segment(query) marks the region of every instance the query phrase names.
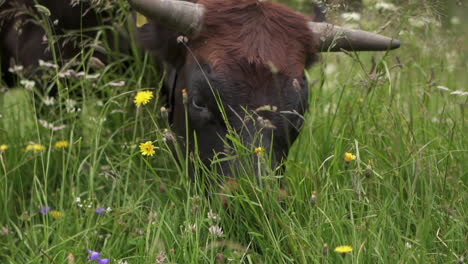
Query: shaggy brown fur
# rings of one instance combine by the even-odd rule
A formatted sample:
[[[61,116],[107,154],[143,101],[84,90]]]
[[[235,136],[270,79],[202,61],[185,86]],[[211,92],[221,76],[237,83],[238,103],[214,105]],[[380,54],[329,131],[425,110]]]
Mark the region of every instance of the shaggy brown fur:
[[[251,66],[264,67],[272,64],[281,72],[290,76],[301,76],[304,69],[311,60],[311,54],[315,54],[315,41],[307,25],[309,19],[303,15],[296,12],[281,4],[270,2],[262,2],[255,0],[200,0],[196,2],[205,5],[206,11],[203,31],[197,38],[191,41],[191,45],[196,54],[206,61],[217,72],[229,72],[235,68],[245,66],[246,60]]]

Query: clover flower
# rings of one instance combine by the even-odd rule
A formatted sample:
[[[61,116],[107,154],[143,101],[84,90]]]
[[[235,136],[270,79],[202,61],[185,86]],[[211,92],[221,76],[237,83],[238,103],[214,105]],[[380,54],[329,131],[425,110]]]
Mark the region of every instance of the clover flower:
[[[142,105],[146,105],[153,97],[154,96],[152,91],[141,91],[137,93],[134,99],[134,102],[137,107],[141,106]]]
[[[160,251],[157,257],[156,255],[156,263],[160,264],[166,262],[167,258],[166,252],[165,251],[161,251],[161,253]]]
[[[58,149],[65,148],[69,147],[69,142],[65,140],[61,140],[63,141],[57,141],[54,146],[54,147]]]
[[[29,145],[25,147],[27,148],[24,150],[29,151],[38,152],[45,151],[46,149],[46,147],[44,145],[40,144],[29,144]]]
[[[353,248],[351,246],[345,245],[341,245],[343,246],[339,246],[334,249],[334,252],[344,254],[352,252]]]
[[[217,221],[221,219],[220,218],[218,214],[214,212],[210,209],[210,211],[209,211],[207,216],[208,218],[209,219],[213,221]]]
[[[353,153],[346,152],[344,155],[344,159],[346,162],[350,162],[355,160],[356,159],[356,155],[352,154]]]
[[[210,234],[214,235],[218,237],[219,237],[223,236],[223,232],[222,228],[217,225],[212,225],[214,226],[210,226],[208,230]]]
[[[145,156],[153,156],[155,153],[154,146],[152,142],[150,141],[146,141],[148,142],[142,143],[138,146],[140,147],[140,152]]]

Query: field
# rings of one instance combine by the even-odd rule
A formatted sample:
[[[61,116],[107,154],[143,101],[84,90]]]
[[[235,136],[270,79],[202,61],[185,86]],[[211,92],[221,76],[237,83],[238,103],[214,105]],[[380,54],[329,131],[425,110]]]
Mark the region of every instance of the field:
[[[377,53],[321,54],[320,61],[307,72],[310,85],[310,107],[305,124],[285,163],[286,171],[270,169],[268,153],[257,158],[262,182],[258,183],[249,169],[240,174],[238,181],[219,186],[208,179],[219,177],[206,168],[191,181],[188,170],[189,161],[198,166],[197,157],[181,151],[171,153],[169,146],[171,140],[165,115],[160,109],[165,99],[157,94],[163,74],[157,71],[150,58],[135,47],[133,56],[123,56],[92,72],[87,65],[81,64],[87,73],[75,78],[64,76],[62,68],[43,64],[43,78],[34,84],[18,75],[18,88],[0,88],[0,263],[88,263],[89,250],[96,251],[113,263],[463,263],[468,256],[468,147],[466,106],[468,102],[468,65],[466,19],[454,4],[449,14],[439,15],[441,6],[428,1],[411,2],[396,7],[376,8],[375,2],[365,1],[360,18],[335,15],[336,23],[346,23],[391,36],[397,36],[403,43],[399,50]],[[155,96],[148,104],[137,107],[133,100],[137,91],[154,90]],[[154,156],[142,156],[138,145],[151,140],[156,147]],[[232,156],[255,155],[254,150],[239,148]],[[353,251],[346,253],[334,252],[337,246],[351,246]],[[77,61],[89,61],[90,53],[82,53]],[[345,152],[354,154],[356,158],[345,161]],[[120,13],[120,22],[128,14]]]

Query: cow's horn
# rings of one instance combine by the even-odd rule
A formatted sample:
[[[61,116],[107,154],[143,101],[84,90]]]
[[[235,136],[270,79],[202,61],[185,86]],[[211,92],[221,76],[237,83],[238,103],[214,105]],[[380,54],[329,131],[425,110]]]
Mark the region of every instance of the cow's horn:
[[[186,35],[197,35],[201,30],[203,26],[203,21],[205,9],[203,5],[184,1],[170,0],[128,0],[134,9],[145,16],[179,32]]]
[[[309,27],[318,40],[319,42],[319,51],[323,52],[332,51],[339,51],[343,50],[352,51],[383,51],[395,49],[400,47],[400,40],[390,38],[378,34],[360,30],[347,29],[332,24],[313,22],[309,22]]]

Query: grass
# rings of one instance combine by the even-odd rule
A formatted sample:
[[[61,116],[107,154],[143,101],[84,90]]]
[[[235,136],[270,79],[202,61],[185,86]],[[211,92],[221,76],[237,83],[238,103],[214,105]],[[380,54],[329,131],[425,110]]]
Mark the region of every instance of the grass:
[[[189,179],[187,168],[184,151],[172,152],[164,139],[167,123],[159,111],[163,100],[158,96],[148,104],[137,108],[132,102],[137,90],[159,89],[161,78],[146,56],[126,57],[99,70],[100,76],[96,79],[59,78],[55,69],[48,69],[41,86],[52,88],[51,83],[59,89],[53,105],[46,105],[42,100],[48,94],[39,88],[31,92],[19,86],[0,94],[0,144],[7,144],[9,148],[0,152],[0,263],[86,263],[89,249],[98,251],[113,263],[211,263],[237,262],[254,263],[462,263],[467,254],[467,156],[468,146],[465,110],[468,97],[450,93],[466,89],[467,56],[462,44],[466,39],[460,25],[438,27],[430,23],[420,29],[407,23],[407,18],[431,17],[431,12],[408,6],[401,7],[402,14],[384,32],[404,31],[402,49],[387,53],[323,54],[320,63],[307,72],[311,85],[310,109],[303,129],[286,162],[287,169],[282,176],[268,168],[268,155],[257,159],[264,184],[259,185],[252,176],[254,171],[245,171],[235,186],[214,186],[207,180],[217,176],[208,168],[193,181]],[[377,28],[387,17],[367,8],[360,27]],[[138,144],[151,140],[157,147],[155,157],[145,157],[139,153]],[[39,214],[40,206],[49,206],[63,213],[62,218]],[[340,245],[351,245],[354,251],[345,255],[334,253],[333,249]],[[31,142],[45,145],[46,151],[24,151]],[[219,238],[208,231],[211,226],[220,226],[224,234]],[[356,160],[348,163],[344,161],[344,152],[355,153]],[[66,139],[70,147],[56,149],[54,143]],[[253,155],[254,151],[239,147],[237,155]],[[60,130],[45,128],[41,119],[53,124],[49,127],[67,126]],[[100,207],[112,209],[100,216],[94,211]],[[121,60],[129,65],[126,71],[119,67]],[[125,81],[125,86],[111,86],[115,81]],[[437,86],[449,87],[450,91],[444,90]]]

